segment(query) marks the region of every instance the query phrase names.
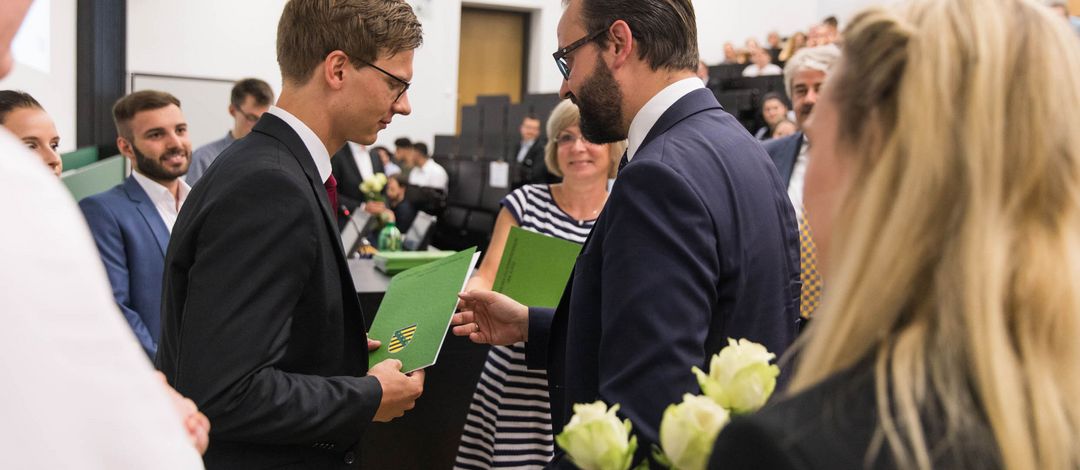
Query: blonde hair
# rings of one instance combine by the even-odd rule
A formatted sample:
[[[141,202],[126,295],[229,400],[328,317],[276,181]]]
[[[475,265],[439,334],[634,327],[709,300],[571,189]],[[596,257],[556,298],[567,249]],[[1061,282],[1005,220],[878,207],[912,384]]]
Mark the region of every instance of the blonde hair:
[[[558,145],[557,140],[560,133],[570,127],[579,125],[580,115],[578,106],[569,100],[562,100],[553,110],[548,119],[547,126],[548,141],[545,147],[545,164],[550,173],[562,177],[563,173],[558,167]],[[627,146],[626,140],[608,144],[610,162],[608,174],[608,178],[613,178],[617,175],[619,161]]]
[[[805,337],[790,392],[800,392],[867,357],[874,363],[879,431],[899,468],[929,468],[939,446],[985,443],[997,449],[1002,466],[1012,469],[1074,469],[1080,466],[1080,228],[1080,78],[1080,48],[1073,34],[1046,9],[1029,0],[914,0],[895,13],[875,8],[857,15],[844,33],[844,58],[827,85],[839,112],[840,144],[861,153],[852,166],[851,187],[836,222],[828,260],[830,275],[823,304]],[[923,416],[941,420],[944,440],[930,444],[924,434]]]

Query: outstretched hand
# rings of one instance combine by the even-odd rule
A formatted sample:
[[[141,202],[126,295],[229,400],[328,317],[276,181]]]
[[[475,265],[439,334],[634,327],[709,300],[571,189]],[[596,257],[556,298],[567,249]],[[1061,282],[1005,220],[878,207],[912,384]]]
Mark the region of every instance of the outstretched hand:
[[[480,344],[509,345],[527,340],[528,336],[528,308],[503,294],[484,290],[476,290],[459,294],[461,310],[452,317],[453,333],[458,336],[467,336],[472,342]]]

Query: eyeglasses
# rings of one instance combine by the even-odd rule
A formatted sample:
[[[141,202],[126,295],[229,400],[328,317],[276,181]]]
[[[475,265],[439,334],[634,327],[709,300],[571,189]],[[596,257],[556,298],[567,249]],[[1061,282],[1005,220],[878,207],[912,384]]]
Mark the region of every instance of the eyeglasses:
[[[411,85],[411,83],[379,67],[371,63],[361,60],[358,61],[362,63],[373,68],[389,77],[400,84],[403,88],[399,91],[393,102],[396,103],[407,91]]]
[[[570,71],[570,67],[565,59],[567,55],[586,44],[596,39],[608,31],[603,29],[588,35],[553,53],[553,57],[557,65],[565,80],[569,80]]]
[[[236,112],[240,114],[246,121],[250,123],[254,123],[258,121],[262,116],[251,113],[244,111],[239,105],[234,105],[233,107]]]
[[[567,133],[563,133],[558,136],[556,140],[558,146],[562,147],[574,145],[579,140],[586,145],[590,142],[584,138],[585,137]]]

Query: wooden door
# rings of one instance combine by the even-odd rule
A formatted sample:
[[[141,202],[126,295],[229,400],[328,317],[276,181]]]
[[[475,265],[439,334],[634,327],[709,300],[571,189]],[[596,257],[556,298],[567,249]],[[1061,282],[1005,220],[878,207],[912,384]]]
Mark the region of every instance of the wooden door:
[[[463,8],[461,18],[457,113],[457,132],[461,132],[461,106],[476,104],[476,97],[480,95],[509,95],[512,102],[520,102],[524,87],[527,13],[471,8]]]

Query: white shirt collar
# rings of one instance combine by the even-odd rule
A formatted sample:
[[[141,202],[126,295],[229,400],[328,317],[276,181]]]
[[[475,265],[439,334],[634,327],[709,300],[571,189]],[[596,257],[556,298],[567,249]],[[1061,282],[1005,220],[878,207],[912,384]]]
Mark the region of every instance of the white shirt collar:
[[[267,112],[280,118],[294,130],[299,136],[313,159],[320,177],[321,181],[325,182],[331,175],[332,169],[329,151],[318,136],[302,121],[287,111],[276,106],[271,106]]]
[[[702,82],[698,77],[694,76],[670,84],[650,99],[635,116],[631,124],[628,135],[627,160],[631,160],[653,127],[664,112],[680,99],[691,92],[704,87]]]
[[[178,195],[175,199],[169,189],[159,183],[152,180],[137,171],[133,171],[132,175],[135,180],[149,197],[156,210],[168,229],[170,234],[174,225],[179,211],[186,200],[191,187],[185,182],[183,178],[178,178],[179,184]]]

